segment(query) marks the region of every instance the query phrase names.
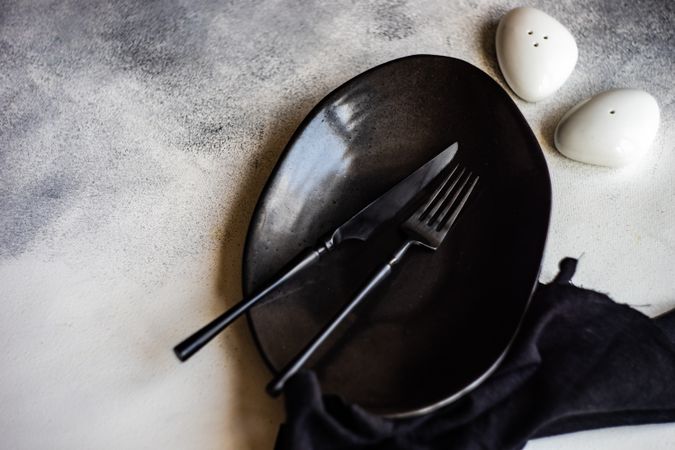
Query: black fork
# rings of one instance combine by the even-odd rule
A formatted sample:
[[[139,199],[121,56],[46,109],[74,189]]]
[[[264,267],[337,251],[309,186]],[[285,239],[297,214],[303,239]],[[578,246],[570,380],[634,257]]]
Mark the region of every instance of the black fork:
[[[408,218],[402,225],[402,229],[407,235],[407,239],[394,255],[360,291],[312,340],[300,353],[287,364],[267,386],[267,392],[271,395],[276,396],[282,391],[285,384],[307,361],[317,349],[358,304],[377,286],[391,274],[394,266],[398,264],[412,246],[421,246],[432,251],[436,250],[446,237],[478,182],[479,177],[465,168],[456,165],[437,189],[431,194],[426,202],[412,214]]]

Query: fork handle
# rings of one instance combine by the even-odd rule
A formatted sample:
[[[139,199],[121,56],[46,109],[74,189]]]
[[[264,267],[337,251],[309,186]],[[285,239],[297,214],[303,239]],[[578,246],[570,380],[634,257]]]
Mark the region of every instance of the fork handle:
[[[280,394],[286,382],[296,373],[297,373],[318,348],[349,314],[358,304],[391,274],[395,265],[398,264],[405,255],[410,247],[416,242],[408,241],[401,246],[388,263],[383,266],[370,280],[348,304],[344,306],[334,318],[304,347],[302,351],[285,366],[268,384],[266,389],[269,395],[276,396]]]
[[[264,288],[251,297],[245,298],[174,347],[174,352],[180,361],[184,362],[188,359],[209,342],[235,320],[250,309],[270,292],[307,267],[311,265],[320,259],[321,255],[331,249],[325,246],[321,246],[318,248],[310,251],[297,263],[287,271]]]

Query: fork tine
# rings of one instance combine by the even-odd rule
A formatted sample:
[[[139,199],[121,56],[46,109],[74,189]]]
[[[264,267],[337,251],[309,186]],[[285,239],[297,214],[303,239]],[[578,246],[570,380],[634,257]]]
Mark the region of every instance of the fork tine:
[[[436,204],[433,211],[430,215],[427,224],[428,225],[433,227],[445,214],[449,205],[453,203],[457,197],[457,192],[462,190],[467,180],[471,177],[471,172],[463,169],[459,175],[445,192],[442,199]],[[451,199],[450,197],[449,196],[454,193]],[[457,185],[462,182],[458,188]],[[466,172],[466,177],[464,176]]]
[[[427,217],[427,225],[430,225],[436,221],[443,210],[444,209],[450,195],[455,189],[457,185],[460,181],[466,172],[464,167],[461,172],[453,179],[449,187],[444,188],[443,194],[440,198],[436,203],[429,213]]]
[[[433,193],[425,204],[417,210],[419,213],[418,219],[420,222],[426,219],[432,212],[433,209],[435,213],[435,209],[434,206],[438,206],[447,196],[447,193],[440,202],[439,198],[445,190],[448,185],[453,178],[459,167],[457,164],[440,185]],[[460,177],[464,170],[463,168]],[[449,190],[453,188],[452,185]]]
[[[437,210],[433,216],[428,220],[427,225],[435,230],[441,227],[443,223],[443,218],[447,215],[447,211],[452,208],[471,176],[471,172],[468,172],[465,177],[459,177],[453,184],[452,188],[447,191],[444,201],[437,205]],[[454,187],[461,181],[457,189]],[[465,171],[461,172],[463,176]],[[453,194],[449,200],[450,194]]]
[[[466,190],[459,201],[458,205],[453,210],[452,207],[469,180],[472,174],[470,173],[469,175],[450,203],[446,208],[441,216],[442,218],[439,222],[438,226],[436,229],[444,235],[448,232],[459,215],[464,206],[468,200],[478,182],[480,177],[476,175],[472,182]]]

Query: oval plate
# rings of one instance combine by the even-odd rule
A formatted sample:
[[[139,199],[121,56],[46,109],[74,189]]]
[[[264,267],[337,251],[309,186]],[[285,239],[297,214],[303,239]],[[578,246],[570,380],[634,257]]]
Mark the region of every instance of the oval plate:
[[[481,175],[481,189],[465,209],[447,239],[435,254],[419,249],[405,260],[392,278],[362,304],[310,360],[309,366],[316,371],[324,392],[337,394],[375,414],[403,417],[427,412],[453,401],[480,383],[498,364],[514,338],[538,278],[549,223],[551,191],[548,170],[538,142],[510,96],[485,73],[464,61],[442,56],[418,55],[391,61],[359,75],[329,94],[311,111],[292,137],[263,191],[250,224],[243,263],[244,290],[248,295],[267,281],[303,249],[310,246],[451,143],[459,141],[458,159]],[[395,223],[365,242],[346,242],[315,266],[281,288],[249,313],[249,323],[262,356],[273,371],[283,367],[338,310],[391,254],[403,239]]]

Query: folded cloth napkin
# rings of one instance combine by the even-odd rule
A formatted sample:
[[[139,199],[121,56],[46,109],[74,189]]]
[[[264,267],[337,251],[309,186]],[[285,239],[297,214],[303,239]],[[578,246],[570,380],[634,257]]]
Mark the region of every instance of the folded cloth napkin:
[[[336,396],[322,396],[318,382],[313,372],[301,372],[288,382],[285,393],[287,417],[278,434],[275,450],[372,449],[445,449],[522,449],[529,439],[601,427],[675,421],[675,311],[653,320],[626,305],[617,304],[604,294],[571,285],[571,279],[576,267],[576,260],[566,257],[560,264],[561,271],[552,283],[538,286],[517,338],[501,366],[476,389],[455,403],[429,414],[417,418],[392,420],[372,415],[355,405],[349,405]]]

